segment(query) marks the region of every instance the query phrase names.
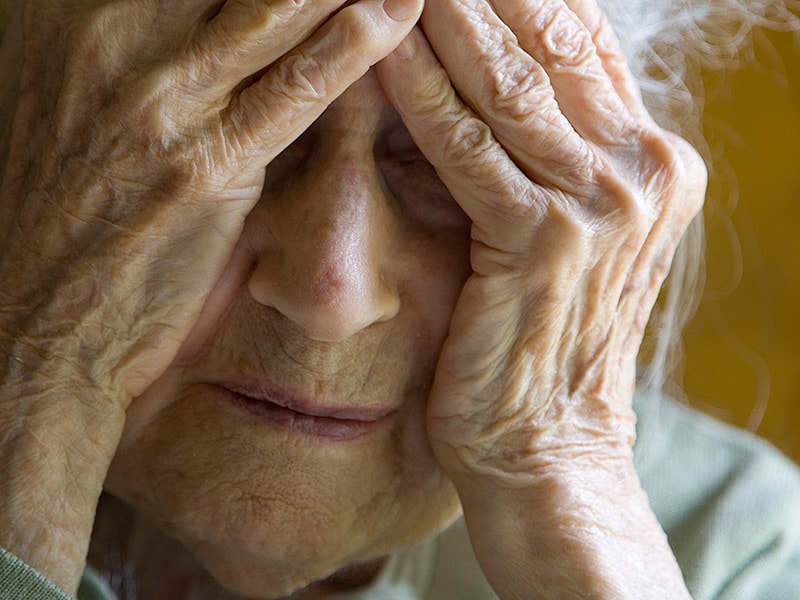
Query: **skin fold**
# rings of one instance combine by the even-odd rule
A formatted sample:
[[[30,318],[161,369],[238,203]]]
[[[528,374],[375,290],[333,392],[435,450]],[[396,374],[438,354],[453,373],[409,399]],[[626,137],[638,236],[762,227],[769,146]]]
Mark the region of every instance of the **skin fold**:
[[[689,598],[681,574],[632,467],[634,368],[644,329],[682,233],[702,205],[706,176],[702,162],[689,144],[656,126],[644,107],[612,32],[593,0],[358,0],[183,0],[15,0],[0,55],[3,176],[0,188],[0,461],[0,544],[73,594],[87,560],[121,550],[136,568],[141,598],[186,598],[202,586],[209,597],[314,598],[366,582],[386,555],[436,534],[463,512],[480,565],[500,598]],[[320,435],[243,409],[242,393],[276,399],[297,409],[380,416],[356,436]],[[97,511],[103,489],[116,499]]]

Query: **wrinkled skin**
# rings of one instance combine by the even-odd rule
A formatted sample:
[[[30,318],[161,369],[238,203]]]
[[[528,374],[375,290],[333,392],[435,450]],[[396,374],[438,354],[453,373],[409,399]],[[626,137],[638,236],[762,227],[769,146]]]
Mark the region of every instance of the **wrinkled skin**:
[[[279,597],[307,585],[305,597],[324,597],[328,589],[313,582],[432,535],[463,511],[479,563],[500,597],[688,597],[679,570],[632,467],[634,364],[647,319],[680,237],[702,202],[706,173],[688,144],[657,127],[647,113],[602,15],[591,0],[428,1],[356,1],[340,11],[342,1],[165,0],[19,0],[2,49],[2,141],[0,325],[2,351],[0,544],[72,592],[82,573],[103,486],[130,506],[153,548],[170,545],[162,531],[186,547],[187,578],[239,594]],[[279,426],[239,409],[218,387],[232,377],[267,382],[291,393],[352,408],[390,410],[390,416],[363,436],[338,441]],[[179,597],[160,573],[142,569],[171,598]],[[107,543],[99,526],[94,543]]]

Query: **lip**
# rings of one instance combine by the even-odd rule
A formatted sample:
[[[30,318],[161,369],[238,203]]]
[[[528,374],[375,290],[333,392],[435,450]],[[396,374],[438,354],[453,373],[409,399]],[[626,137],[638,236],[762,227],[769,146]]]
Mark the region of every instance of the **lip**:
[[[395,412],[394,408],[381,406],[348,406],[310,398],[294,391],[282,389],[269,383],[249,380],[224,380],[210,384],[235,405],[254,416],[271,422],[279,427],[315,436],[337,440],[347,440],[362,436],[377,428]]]

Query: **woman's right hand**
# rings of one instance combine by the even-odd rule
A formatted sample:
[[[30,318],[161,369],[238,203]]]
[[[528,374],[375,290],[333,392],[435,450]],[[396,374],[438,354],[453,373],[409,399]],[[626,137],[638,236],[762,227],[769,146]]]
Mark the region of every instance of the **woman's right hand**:
[[[340,10],[344,0],[192,0],[180,1],[17,0],[0,55],[0,161],[5,161],[0,192],[0,436],[0,461],[4,466],[0,500],[0,544],[73,593],[82,572],[97,500],[124,421],[125,407],[164,371],[187,336],[232,253],[246,217],[261,195],[265,166],[313,122],[331,101],[403,40],[421,11],[421,0],[362,0]]]

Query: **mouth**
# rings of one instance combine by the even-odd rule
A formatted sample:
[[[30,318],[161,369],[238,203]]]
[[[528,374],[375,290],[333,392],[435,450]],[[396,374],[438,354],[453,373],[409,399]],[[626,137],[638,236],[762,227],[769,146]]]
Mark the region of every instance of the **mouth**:
[[[392,408],[377,406],[356,406],[338,405],[309,398],[297,393],[281,389],[266,383],[250,381],[222,381],[211,385],[217,392],[237,408],[258,419],[266,421],[282,429],[289,430],[302,434],[334,440],[350,440],[365,435],[378,428],[396,411]]]

